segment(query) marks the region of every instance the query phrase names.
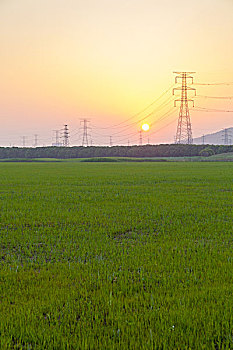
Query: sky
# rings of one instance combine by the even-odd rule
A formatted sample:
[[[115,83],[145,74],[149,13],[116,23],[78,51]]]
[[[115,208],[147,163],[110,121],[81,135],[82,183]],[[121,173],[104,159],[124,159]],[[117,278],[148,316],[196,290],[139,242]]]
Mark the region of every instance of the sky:
[[[150,132],[143,132],[143,143],[167,143],[174,142],[179,111],[174,105],[174,99],[172,95],[175,79],[174,71],[192,71],[197,95],[195,99],[195,111],[190,107],[193,137],[233,126],[233,112],[220,112],[233,110],[233,99],[206,98],[201,96],[224,97],[233,96],[233,84],[225,85],[220,83],[233,83],[233,0],[198,0],[194,1],[182,0],[49,0],[0,0],[0,146],[20,146],[25,135],[25,145],[31,146],[34,142],[34,135],[38,134],[38,145],[48,145],[54,142],[55,130],[62,130],[65,123],[69,127],[71,145],[81,145],[83,132],[79,120],[87,117],[90,127],[89,132],[94,145],[109,144],[111,135],[113,144],[135,144],[139,142],[139,132],[142,122],[147,122],[151,125]],[[221,85],[197,85],[201,83],[217,83]],[[179,98],[178,90],[175,98]]]

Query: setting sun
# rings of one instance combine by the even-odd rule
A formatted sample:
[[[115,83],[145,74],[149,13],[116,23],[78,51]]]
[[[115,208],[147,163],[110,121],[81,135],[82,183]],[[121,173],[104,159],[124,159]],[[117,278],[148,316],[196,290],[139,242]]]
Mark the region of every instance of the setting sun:
[[[145,123],[146,124],[143,124],[141,128],[142,128],[143,131],[148,131],[150,128],[149,124]]]

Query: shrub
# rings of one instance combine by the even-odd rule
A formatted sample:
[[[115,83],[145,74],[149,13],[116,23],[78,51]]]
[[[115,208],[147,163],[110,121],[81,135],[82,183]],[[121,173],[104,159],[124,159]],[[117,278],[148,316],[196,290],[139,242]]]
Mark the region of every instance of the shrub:
[[[214,150],[210,147],[207,147],[203,149],[199,152],[200,157],[201,156],[208,157],[213,155],[215,154]]]

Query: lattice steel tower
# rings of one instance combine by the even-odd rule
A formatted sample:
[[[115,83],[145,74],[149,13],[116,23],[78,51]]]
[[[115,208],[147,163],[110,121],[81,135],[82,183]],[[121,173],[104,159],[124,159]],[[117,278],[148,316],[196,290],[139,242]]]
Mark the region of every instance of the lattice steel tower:
[[[223,132],[223,139],[224,145],[231,145],[231,137],[230,130],[226,128],[226,129],[223,130],[224,134]]]
[[[110,137],[110,147],[112,147],[113,146],[112,137],[111,135]]]
[[[189,87],[187,84],[188,79],[191,79],[191,84],[193,84],[193,77],[190,75],[196,73],[194,72],[174,72],[176,75],[175,79],[175,83],[177,83],[179,78],[180,79],[182,80],[182,86],[173,89],[173,94],[174,96],[176,90],[181,90],[181,97],[180,99],[176,99],[174,103],[176,107],[176,102],[181,102],[178,121],[177,130],[175,138],[175,143],[179,144],[182,143],[192,144],[193,143],[191,123],[189,109],[189,102],[192,102],[194,108],[194,100],[188,98],[188,91],[194,91],[194,92],[196,96],[196,89],[194,88]]]
[[[64,125],[63,134],[63,146],[68,147],[69,145],[69,136],[68,125]]]
[[[139,145],[142,146],[142,130],[140,130],[139,133]]]
[[[34,147],[37,147],[38,145],[38,134],[35,134],[34,137]]]
[[[88,123],[91,121],[87,119],[81,119],[81,122],[79,123],[83,124],[83,131],[82,142],[82,146],[89,146],[88,139],[88,137],[90,137],[89,133],[88,135],[88,130],[90,130],[90,127],[88,127]]]

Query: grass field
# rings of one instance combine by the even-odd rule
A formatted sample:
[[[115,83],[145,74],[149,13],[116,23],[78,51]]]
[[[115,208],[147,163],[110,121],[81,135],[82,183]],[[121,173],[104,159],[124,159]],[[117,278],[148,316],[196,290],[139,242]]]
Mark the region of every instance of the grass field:
[[[233,349],[233,285],[232,222],[233,164],[229,162],[197,163],[88,163],[63,162],[59,163],[0,163],[0,349],[209,349]]]

